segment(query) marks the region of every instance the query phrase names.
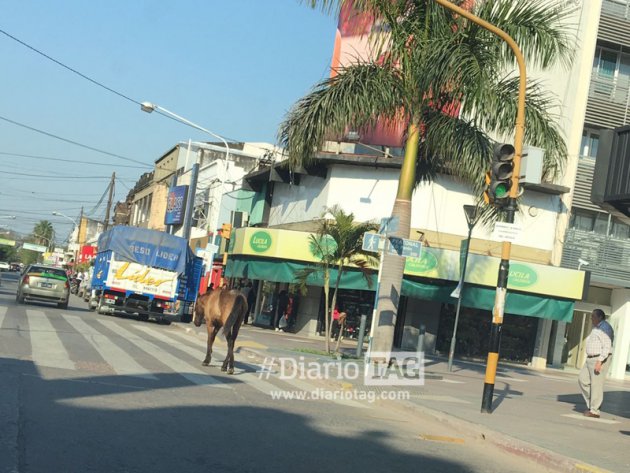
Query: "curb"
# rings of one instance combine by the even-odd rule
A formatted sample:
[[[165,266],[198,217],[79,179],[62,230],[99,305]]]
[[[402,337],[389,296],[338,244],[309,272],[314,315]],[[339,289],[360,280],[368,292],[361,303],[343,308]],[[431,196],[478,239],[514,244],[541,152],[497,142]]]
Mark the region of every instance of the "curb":
[[[395,409],[406,411],[410,409],[424,416],[430,417],[434,420],[448,425],[468,435],[488,442],[507,453],[528,459],[553,470],[565,473],[582,473],[586,472],[597,473],[613,473],[613,472],[549,450],[539,446],[502,433],[480,424],[475,423],[444,412],[410,402],[406,402],[398,404],[387,401],[380,401]]]

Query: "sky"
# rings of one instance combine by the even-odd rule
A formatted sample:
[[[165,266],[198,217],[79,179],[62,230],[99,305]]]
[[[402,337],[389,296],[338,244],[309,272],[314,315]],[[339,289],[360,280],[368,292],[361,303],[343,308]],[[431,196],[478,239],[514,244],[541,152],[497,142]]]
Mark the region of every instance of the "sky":
[[[0,230],[10,229],[28,235],[39,220],[46,219],[53,223],[60,242],[68,236],[83,207],[88,216],[103,219],[106,199],[97,205],[107,188],[112,172],[116,172],[115,200],[123,200],[141,174],[152,170],[154,161],[180,141],[212,139],[206,134],[157,114],[142,113],[137,102],[151,101],[231,141],[268,142],[276,144],[278,127],[290,106],[329,74],[337,19],[296,0],[112,0],[99,2],[80,0],[0,0],[0,56],[3,65],[0,74]],[[34,49],[116,92],[110,92],[30,49]],[[54,210],[70,218],[51,215]],[[2,218],[15,215],[15,220]]]

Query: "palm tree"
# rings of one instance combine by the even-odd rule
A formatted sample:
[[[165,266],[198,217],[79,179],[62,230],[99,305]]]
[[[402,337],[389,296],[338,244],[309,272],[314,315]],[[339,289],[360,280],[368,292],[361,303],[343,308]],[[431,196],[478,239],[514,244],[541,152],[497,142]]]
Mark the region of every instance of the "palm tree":
[[[363,271],[369,286],[371,285],[370,270],[378,263],[372,253],[367,252],[362,249],[363,233],[378,229],[378,225],[371,222],[356,223],[354,213],[346,213],[340,206],[333,206],[324,211],[316,233],[310,236],[310,251],[321,260],[318,265],[304,268],[296,272],[296,278],[301,289],[305,290],[309,277],[319,273],[323,276],[323,284],[325,300],[325,342],[326,352],[330,352],[331,321],[332,313],[336,305],[337,296],[342,276],[351,264]],[[332,300],[329,306],[330,280],[330,270],[336,267],[337,272]]]
[[[39,245],[44,245],[51,250],[54,246],[54,236],[55,234],[53,225],[50,221],[46,220],[41,220],[33,227],[33,237]]]
[[[417,182],[430,180],[439,173],[448,173],[470,184],[476,195],[480,195],[485,171],[489,168],[494,143],[490,136],[509,141],[513,131],[519,77],[513,73],[515,61],[507,45],[491,33],[443,8],[432,0],[308,0],[311,6],[334,12],[349,4],[379,20],[386,33],[371,35],[372,61],[353,64],[335,71],[335,75],[317,84],[311,92],[296,103],[280,126],[279,137],[288,154],[289,165],[296,168],[309,162],[327,136],[343,136],[348,127],[361,130],[385,122],[403,122],[406,127],[403,164],[392,215],[400,220],[396,236],[409,238],[412,194]],[[510,0],[455,0],[457,4],[471,5],[473,13],[507,32],[520,46],[529,64],[543,70],[559,65],[569,66],[573,39],[562,25],[569,11],[558,2],[543,0],[516,1]],[[551,180],[560,175],[566,156],[566,147],[552,115],[556,103],[543,89],[539,82],[529,81],[527,91],[526,126],[525,139],[527,143],[546,149],[545,176]],[[404,258],[387,255],[383,262],[373,351],[390,352],[404,268]]]

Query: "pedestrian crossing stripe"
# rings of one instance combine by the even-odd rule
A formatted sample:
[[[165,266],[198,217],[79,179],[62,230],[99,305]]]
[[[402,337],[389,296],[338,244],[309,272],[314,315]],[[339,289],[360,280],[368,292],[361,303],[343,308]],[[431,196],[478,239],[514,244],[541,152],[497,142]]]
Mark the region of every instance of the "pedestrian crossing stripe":
[[[77,316],[69,315],[61,315],[76,331],[89,339],[92,344],[101,357],[109,364],[116,374],[125,376],[138,377],[156,380],[157,378],[149,370],[138,363],[126,352],[112,341],[104,334],[100,332],[88,324],[81,318]]]
[[[65,347],[58,336],[56,331],[45,313],[41,311],[27,309],[26,313],[29,326],[32,354],[34,363],[39,366],[72,370],[76,370],[75,364],[71,359]]]
[[[230,389],[228,385],[224,384],[215,378],[194,367],[185,361],[171,354],[153,343],[142,338],[113,321],[96,319],[96,321],[110,330],[130,341],[132,341],[135,346],[193,383],[199,385],[207,385],[220,388]]]

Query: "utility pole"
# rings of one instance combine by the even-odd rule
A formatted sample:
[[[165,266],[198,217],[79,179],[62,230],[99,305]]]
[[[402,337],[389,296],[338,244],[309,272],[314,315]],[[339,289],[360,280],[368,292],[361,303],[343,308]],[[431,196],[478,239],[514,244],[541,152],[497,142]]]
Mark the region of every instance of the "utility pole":
[[[518,209],[517,198],[519,190],[519,176],[524,137],[525,121],[526,69],[524,58],[516,42],[504,31],[474,15],[470,12],[452,3],[448,0],[434,0],[439,4],[471,21],[498,36],[509,45],[515,56],[518,65],[519,75],[519,84],[517,106],[517,113],[515,123],[514,152],[514,163],[512,181],[512,185],[509,192],[506,217],[508,223],[514,223],[515,214]],[[491,333],[482,400],[481,413],[491,413],[494,387],[499,356],[499,351],[506,299],[509,270],[509,263],[511,252],[511,242],[503,241],[493,312]]]
[[[109,192],[108,201],[106,209],[105,219],[103,231],[106,231],[108,228],[110,215],[110,211],[112,204],[114,192],[115,180],[115,172],[113,172],[112,175],[109,187]]]
[[[81,241],[81,230],[83,222],[83,207],[82,205],[81,209],[78,228],[77,229],[77,247],[75,250],[74,266],[73,269],[76,273],[76,269],[78,262],[78,257],[80,250],[82,246]]]

